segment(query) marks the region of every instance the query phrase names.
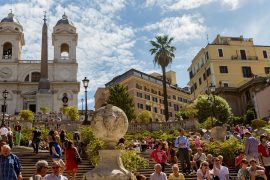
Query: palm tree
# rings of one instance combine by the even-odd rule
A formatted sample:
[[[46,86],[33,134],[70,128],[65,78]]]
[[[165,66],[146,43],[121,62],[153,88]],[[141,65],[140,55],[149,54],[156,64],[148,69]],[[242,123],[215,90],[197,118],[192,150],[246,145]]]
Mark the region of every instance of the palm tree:
[[[173,42],[173,37],[169,38],[168,35],[163,35],[165,36],[157,36],[155,37],[155,41],[150,41],[150,42],[153,47],[150,51],[151,55],[156,54],[154,55],[154,59],[153,61],[155,65],[158,64],[162,69],[162,76],[163,87],[164,101],[164,105],[165,109],[164,110],[165,115],[165,119],[167,122],[169,118],[168,105],[167,95],[166,80],[166,68],[171,62],[172,64],[172,59],[175,57],[174,52],[176,49],[175,47],[171,45],[172,40]]]

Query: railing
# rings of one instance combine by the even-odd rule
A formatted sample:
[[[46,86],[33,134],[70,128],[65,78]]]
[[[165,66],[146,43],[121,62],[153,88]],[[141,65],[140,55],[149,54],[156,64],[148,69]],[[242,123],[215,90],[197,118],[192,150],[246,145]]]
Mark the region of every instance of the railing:
[[[258,60],[258,56],[247,56],[246,59],[242,59],[241,56],[235,55],[234,55],[230,57],[232,58],[230,59],[235,60]]]
[[[2,59],[11,59],[12,57],[12,55],[4,55],[3,54]]]
[[[30,64],[40,64],[41,62],[41,60],[20,60],[17,62],[21,63]],[[48,60],[48,63],[51,64],[55,61],[52,60]]]
[[[196,128],[196,120],[194,119],[191,119],[182,121],[164,122],[154,122],[146,124],[140,124],[130,123],[128,128],[128,132],[138,132],[147,130],[148,131],[168,130],[173,130],[182,128],[186,130],[195,130]]]

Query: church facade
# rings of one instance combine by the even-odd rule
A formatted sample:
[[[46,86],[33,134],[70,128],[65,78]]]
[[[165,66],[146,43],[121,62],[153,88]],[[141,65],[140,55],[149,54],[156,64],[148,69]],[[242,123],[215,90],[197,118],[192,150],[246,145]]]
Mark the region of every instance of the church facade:
[[[8,95],[6,101],[6,113],[11,114],[15,114],[24,109],[28,109],[34,112],[39,112],[41,107],[47,107],[51,111],[58,111],[64,105],[73,106],[77,107],[78,103],[78,95],[80,88],[80,82],[77,81],[78,66],[76,58],[76,50],[78,35],[75,28],[64,13],[63,17],[54,25],[52,36],[52,44],[54,48],[54,56],[53,60],[48,60],[48,40],[46,18],[45,16],[42,32],[41,55],[41,60],[22,60],[22,48],[25,44],[23,28],[12,12],[0,21],[0,93],[7,89]],[[4,98],[0,95],[0,105],[2,105],[2,112],[3,110]]]

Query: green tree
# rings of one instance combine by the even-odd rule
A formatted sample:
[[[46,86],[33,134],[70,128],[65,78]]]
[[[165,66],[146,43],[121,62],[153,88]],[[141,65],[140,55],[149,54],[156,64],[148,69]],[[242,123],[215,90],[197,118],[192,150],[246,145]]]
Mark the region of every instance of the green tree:
[[[195,107],[198,111],[197,117],[200,123],[203,123],[208,117],[213,116],[213,118],[215,118],[220,122],[224,123],[227,122],[232,113],[229,105],[225,99],[219,96],[215,95],[216,96],[201,95],[197,97],[197,98],[194,102]]]
[[[256,117],[256,115],[254,109],[248,109],[245,115],[244,116],[244,123],[247,124],[251,124],[251,121],[255,119]]]
[[[168,107],[167,90],[166,83],[167,85],[166,72],[166,68],[171,62],[172,64],[172,59],[175,57],[174,52],[176,49],[175,47],[171,45],[171,43],[173,40],[173,38],[169,38],[168,35],[163,35],[165,36],[156,36],[155,38],[155,42],[154,40],[150,41],[151,45],[154,47],[150,49],[151,56],[152,55],[154,54],[154,61],[153,59],[154,64],[158,64],[161,67],[162,71],[163,92],[164,98],[164,106],[165,118],[167,122],[169,118]]]
[[[127,89],[123,85],[119,84],[118,84],[110,88],[109,89],[109,96],[106,103],[111,104],[120,108],[125,112],[129,121],[130,121],[136,118],[134,110],[133,98],[129,96]]]
[[[27,121],[33,121],[34,115],[32,111],[30,110],[21,110],[19,113],[19,117]]]
[[[152,113],[146,110],[142,111],[138,114],[138,115],[136,119],[137,124],[138,123],[142,123],[146,124],[150,122],[152,118]]]
[[[196,117],[198,112],[198,111],[194,106],[194,104],[190,104],[192,105],[188,105],[181,108],[181,110],[176,113],[176,117],[178,118],[182,117],[183,119],[187,119]]]

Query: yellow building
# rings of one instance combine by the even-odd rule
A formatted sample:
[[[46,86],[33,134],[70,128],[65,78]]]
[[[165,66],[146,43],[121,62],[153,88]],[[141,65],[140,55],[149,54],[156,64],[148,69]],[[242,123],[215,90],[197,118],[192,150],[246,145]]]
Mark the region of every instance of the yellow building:
[[[135,106],[135,112],[137,113],[144,110],[147,110],[151,112],[153,121],[165,121],[164,112],[162,81],[161,79],[162,75],[157,73],[147,74],[134,69],[130,69],[130,70],[121,75],[114,78],[109,82],[105,84],[105,88],[98,88],[95,94],[95,108],[96,110],[102,106],[105,102],[108,96],[108,88],[109,88],[117,84],[121,84],[127,87],[129,95],[133,97],[133,101]],[[167,77],[167,87],[169,110],[169,120],[175,119],[175,113],[180,110],[182,106],[190,102],[190,95],[189,90],[177,87],[176,80],[176,73],[173,71],[169,71],[166,73]]]
[[[226,37],[218,35],[213,42],[208,44],[206,47],[201,49],[192,61],[192,63],[188,69],[190,77],[190,80],[188,84],[191,88],[191,98],[193,99],[199,95],[207,92],[211,83],[216,87],[219,92],[223,92],[221,91],[224,90],[228,91],[228,89],[237,88],[241,87],[247,83],[251,80],[256,77],[265,77],[267,72],[269,74],[270,60],[270,46],[266,46],[254,45],[252,38],[243,38],[243,36],[237,37]],[[237,106],[241,106],[241,102],[237,105],[230,102],[229,104],[234,106],[233,111],[237,114],[242,114],[243,110],[239,111]]]
[[[213,42],[209,44],[204,48],[202,48],[192,61],[192,63],[188,69],[190,77],[190,80],[188,84],[191,88],[191,92],[193,93],[193,97],[206,92],[211,82],[217,87],[239,87],[247,82],[256,76],[261,76],[265,77],[267,72],[269,72],[270,62],[269,54],[270,52],[270,46],[264,46],[254,45],[253,39],[249,38],[247,39],[242,36],[238,37],[225,37],[218,35]]]

